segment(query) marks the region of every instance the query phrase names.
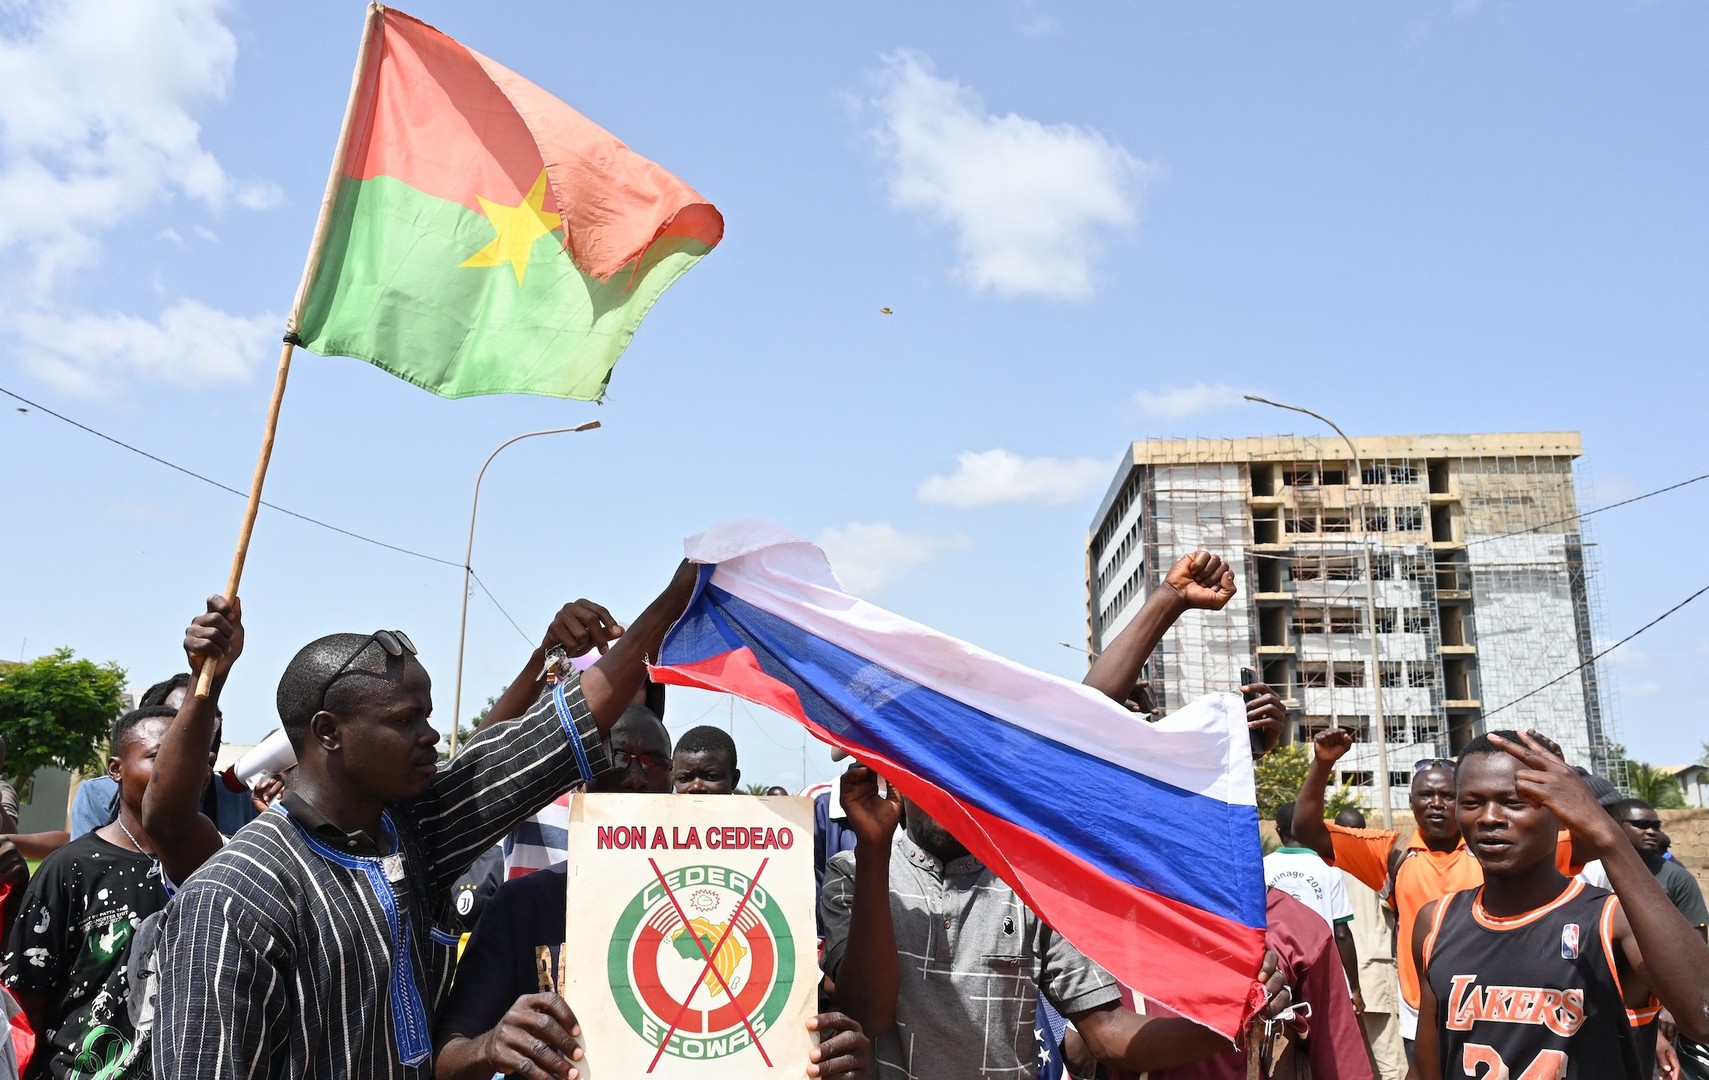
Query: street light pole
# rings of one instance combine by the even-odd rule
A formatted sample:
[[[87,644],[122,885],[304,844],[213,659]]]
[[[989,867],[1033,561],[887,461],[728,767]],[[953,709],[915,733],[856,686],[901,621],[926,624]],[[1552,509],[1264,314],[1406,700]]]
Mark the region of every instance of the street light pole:
[[[601,426],[600,421],[591,421],[577,426],[528,432],[510,439],[499,445],[486,459],[477,476],[471,508],[470,522],[464,563],[463,589],[453,705],[453,720],[450,736],[450,751],[454,754],[457,748],[460,717],[461,694],[466,640],[467,614],[472,573],[472,553],[481,482],[488,467],[500,452],[516,442],[538,436],[562,433],[573,433],[595,429]]]
[[[1367,536],[1369,501],[1368,496],[1361,514],[1360,534],[1365,566],[1366,613],[1370,636],[1370,656],[1373,697],[1374,727],[1377,741],[1379,781],[1378,786],[1384,828],[1391,828],[1393,824],[1387,744],[1387,736],[1382,693],[1382,681],[1376,609],[1372,550]],[[1249,394],[1243,396],[1245,400],[1303,414],[1318,420],[1332,428],[1346,444],[1353,459],[1353,469],[1364,489],[1362,464],[1353,441],[1340,427],[1323,415],[1302,407],[1278,402]]]

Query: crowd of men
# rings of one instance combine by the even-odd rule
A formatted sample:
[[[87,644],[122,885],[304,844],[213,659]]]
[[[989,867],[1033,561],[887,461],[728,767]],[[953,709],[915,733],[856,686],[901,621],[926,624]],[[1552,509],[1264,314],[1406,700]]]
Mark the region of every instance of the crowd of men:
[[[3,999],[26,1078],[460,1078],[578,1076],[580,1027],[561,995],[569,970],[605,960],[565,937],[569,791],[734,794],[741,790],[737,747],[724,730],[696,726],[673,743],[664,723],[664,691],[644,669],[693,592],[695,569],[684,563],[658,598],[627,627],[586,599],[565,605],[466,746],[442,763],[428,675],[402,631],[328,635],[302,647],[278,679],[277,711],[298,763],[256,793],[235,792],[212,773],[223,727],[218,698],[244,649],[241,606],[215,596],[184,638],[191,672],[212,665],[213,693],[198,698],[188,672],[158,684],[114,724],[108,776],[80,788],[70,833],[0,839]],[[1170,1080],[1250,1077],[1688,1080],[1709,1078],[1709,918],[1693,876],[1669,858],[1656,811],[1571,766],[1537,733],[1493,732],[1468,742],[1456,760],[1419,761],[1409,794],[1414,827],[1371,830],[1356,810],[1326,821],[1326,789],[1353,736],[1337,728],[1314,737],[1312,765],[1296,801],[1275,812],[1278,849],[1264,859],[1268,949],[1255,978],[1266,1006],[1235,1045],[1119,982],[1029,909],[963,842],[858,761],[814,801],[822,976],[808,1075],[840,1078],[1138,1076]],[[1188,612],[1224,608],[1236,586],[1223,560],[1202,551],[1179,561],[1088,671],[1085,683],[1128,707],[1111,722],[1146,723],[1157,714],[1140,673],[1165,633]],[[1257,681],[1242,688],[1256,756],[1277,746],[1287,718],[1279,694]],[[16,830],[16,806],[0,791],[0,833]],[[993,783],[1023,783],[1015,769],[993,769]],[[31,877],[20,853],[47,856]]]

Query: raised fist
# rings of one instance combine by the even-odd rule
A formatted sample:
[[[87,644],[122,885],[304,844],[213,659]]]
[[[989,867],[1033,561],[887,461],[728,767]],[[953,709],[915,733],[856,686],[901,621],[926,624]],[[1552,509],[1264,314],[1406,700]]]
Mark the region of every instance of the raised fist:
[[[1169,571],[1164,580],[1165,587],[1174,591],[1190,609],[1221,610],[1236,595],[1236,587],[1233,573],[1221,557],[1202,551],[1198,551],[1181,558]]]
[[[1314,754],[1316,760],[1328,764],[1332,764],[1340,759],[1351,749],[1354,740],[1352,734],[1347,728],[1334,727],[1317,733],[1313,738]]]

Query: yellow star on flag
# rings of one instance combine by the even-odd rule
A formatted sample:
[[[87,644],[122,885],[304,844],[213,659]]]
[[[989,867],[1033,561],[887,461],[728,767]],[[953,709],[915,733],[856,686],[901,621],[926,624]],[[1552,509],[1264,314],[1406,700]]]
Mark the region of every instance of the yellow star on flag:
[[[496,203],[477,195],[482,209],[497,233],[492,241],[460,264],[464,267],[490,267],[510,263],[520,287],[535,242],[561,224],[559,217],[543,212],[547,175],[543,169],[520,205],[514,207]]]

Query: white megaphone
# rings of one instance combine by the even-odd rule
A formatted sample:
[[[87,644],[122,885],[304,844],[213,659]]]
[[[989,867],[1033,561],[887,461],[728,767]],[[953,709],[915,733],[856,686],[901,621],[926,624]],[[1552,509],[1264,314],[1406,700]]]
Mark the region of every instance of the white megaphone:
[[[225,770],[221,778],[229,790],[236,791],[253,788],[260,782],[296,766],[297,758],[283,729],[277,729]]]

